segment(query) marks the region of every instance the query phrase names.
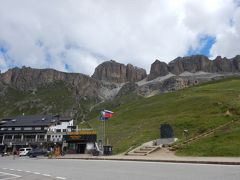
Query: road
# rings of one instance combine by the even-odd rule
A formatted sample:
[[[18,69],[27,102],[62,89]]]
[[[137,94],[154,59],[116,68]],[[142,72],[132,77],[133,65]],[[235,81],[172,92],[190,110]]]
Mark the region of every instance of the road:
[[[80,180],[121,180],[157,180],[161,179],[166,180],[225,180],[240,180],[240,166],[224,165],[190,164],[167,163],[153,162],[137,162],[115,161],[89,160],[51,159],[22,157],[14,159],[10,157],[0,157],[0,180],[14,179],[19,180],[48,180],[57,179]]]

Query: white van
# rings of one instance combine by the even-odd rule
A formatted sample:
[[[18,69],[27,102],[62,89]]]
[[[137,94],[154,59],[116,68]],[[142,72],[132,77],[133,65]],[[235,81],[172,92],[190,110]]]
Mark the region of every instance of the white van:
[[[19,156],[26,156],[28,152],[32,150],[32,148],[30,147],[26,147],[28,148],[20,148],[19,151]]]

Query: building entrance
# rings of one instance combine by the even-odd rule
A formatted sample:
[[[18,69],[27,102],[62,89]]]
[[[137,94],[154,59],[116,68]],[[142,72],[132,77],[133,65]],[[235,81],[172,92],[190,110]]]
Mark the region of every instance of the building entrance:
[[[86,149],[86,143],[79,143],[81,144],[77,144],[77,149],[76,150],[78,154],[84,154]]]

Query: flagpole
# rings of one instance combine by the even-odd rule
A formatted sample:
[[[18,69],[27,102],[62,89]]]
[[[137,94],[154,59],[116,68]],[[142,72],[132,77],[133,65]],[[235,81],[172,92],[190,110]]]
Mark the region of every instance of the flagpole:
[[[104,151],[104,147],[103,146],[107,145],[106,142],[106,122],[104,122],[110,118],[112,118],[112,115],[114,112],[107,110],[103,110],[102,112],[101,110],[101,115],[99,119],[102,121],[102,151]]]
[[[105,121],[107,120],[104,120],[104,145],[107,145],[105,144],[106,136],[106,125]]]
[[[102,149],[103,151],[104,139],[104,121],[102,119]]]

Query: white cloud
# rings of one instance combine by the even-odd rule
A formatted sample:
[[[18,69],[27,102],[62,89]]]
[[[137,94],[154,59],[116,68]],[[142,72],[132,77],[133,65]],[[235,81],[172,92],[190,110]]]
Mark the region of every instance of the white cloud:
[[[44,68],[49,67],[64,71],[82,72],[91,75],[98,64],[109,59],[114,59],[123,63],[130,63],[144,68],[149,71],[151,63],[157,58],[164,61],[169,61],[178,56],[184,56],[190,48],[197,48],[201,46],[200,39],[202,35],[207,35],[216,37],[216,41],[211,50],[211,55],[215,56],[219,54],[225,56],[233,56],[239,53],[239,49],[235,42],[239,42],[239,7],[237,7],[237,1],[231,0],[201,0],[203,1],[177,0],[168,1],[162,0],[134,0],[130,1],[126,0],[119,1],[111,0],[38,0],[9,0],[5,1],[1,1],[0,12],[0,42],[4,42],[8,47],[7,55],[1,58],[1,63],[0,68],[3,72],[8,67],[23,65],[40,68]]]
[[[211,54],[214,56],[215,56],[219,55],[229,57],[233,57],[238,54],[240,54],[240,48],[239,44],[240,40],[240,8],[238,8],[234,13],[234,15],[232,21],[232,26],[228,28],[224,31],[220,33],[216,36],[216,42],[213,46],[211,50]]]
[[[8,68],[4,58],[0,53],[0,74],[3,70],[3,72],[7,70],[7,68]]]

